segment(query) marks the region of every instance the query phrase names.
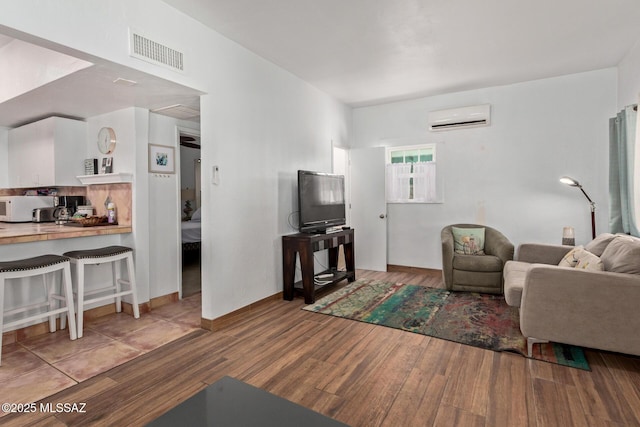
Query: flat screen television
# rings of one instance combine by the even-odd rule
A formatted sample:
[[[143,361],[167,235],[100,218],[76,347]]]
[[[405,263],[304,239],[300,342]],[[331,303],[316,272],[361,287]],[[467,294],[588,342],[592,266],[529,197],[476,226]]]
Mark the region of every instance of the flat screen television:
[[[344,176],[333,174],[309,171],[299,170],[298,175],[299,231],[309,233],[325,233],[329,228],[346,224],[345,193]]]

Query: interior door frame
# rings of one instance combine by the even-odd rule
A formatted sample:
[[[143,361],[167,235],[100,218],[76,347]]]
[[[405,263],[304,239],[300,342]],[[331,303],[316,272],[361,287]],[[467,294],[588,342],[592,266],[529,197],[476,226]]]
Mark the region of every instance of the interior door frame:
[[[176,172],[177,178],[177,201],[178,217],[179,221],[176,225],[178,230],[177,233],[178,238],[177,241],[179,257],[178,257],[178,298],[182,300],[183,277],[182,270],[183,266],[182,257],[182,239],[181,241],[182,231],[181,223],[182,217],[182,209],[181,190],[182,186],[181,179],[181,148],[180,136],[190,136],[200,139],[200,132],[199,130],[182,126],[176,126],[176,145],[177,147],[175,157]]]

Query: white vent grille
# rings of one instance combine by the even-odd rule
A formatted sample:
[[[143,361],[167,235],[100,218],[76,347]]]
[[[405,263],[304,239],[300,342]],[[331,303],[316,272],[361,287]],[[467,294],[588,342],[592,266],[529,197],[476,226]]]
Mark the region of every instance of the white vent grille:
[[[163,65],[174,70],[184,71],[183,53],[168,47],[131,31],[130,44],[130,56],[157,64]]]
[[[174,118],[187,120],[196,118],[200,116],[200,111],[194,108],[180,104],[177,104],[169,106],[155,109],[150,111],[152,112],[172,117]]]

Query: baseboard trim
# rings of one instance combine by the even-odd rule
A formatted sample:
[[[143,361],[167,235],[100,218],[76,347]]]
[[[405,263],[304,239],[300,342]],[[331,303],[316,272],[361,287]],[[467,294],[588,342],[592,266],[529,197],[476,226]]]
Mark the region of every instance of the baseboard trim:
[[[38,324],[28,326],[18,329],[2,333],[2,345],[12,344],[18,342],[23,341],[29,338],[49,333],[49,324],[47,320],[43,322]],[[59,329],[59,320],[57,320],[57,324],[56,328]]]
[[[149,302],[150,308],[152,310],[168,304],[178,302],[179,300],[179,295],[178,291],[173,293],[153,298],[151,298]]]
[[[224,315],[214,319],[201,318],[201,326],[202,328],[213,332],[218,331],[234,323],[238,317],[240,317],[255,310],[272,301],[277,300],[282,300],[283,296],[283,292],[279,292],[243,307]]]
[[[434,269],[415,267],[407,266],[395,265],[387,264],[387,272],[397,272],[401,273],[420,274],[434,274],[441,273],[442,270],[438,269]]]

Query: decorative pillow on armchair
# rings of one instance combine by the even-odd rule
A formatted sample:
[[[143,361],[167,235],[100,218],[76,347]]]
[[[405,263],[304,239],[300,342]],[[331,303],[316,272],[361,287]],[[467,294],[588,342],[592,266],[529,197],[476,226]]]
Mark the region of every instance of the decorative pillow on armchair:
[[[484,255],[485,232],[485,228],[468,228],[452,227],[452,232],[454,239],[454,251],[459,254],[472,255]]]

